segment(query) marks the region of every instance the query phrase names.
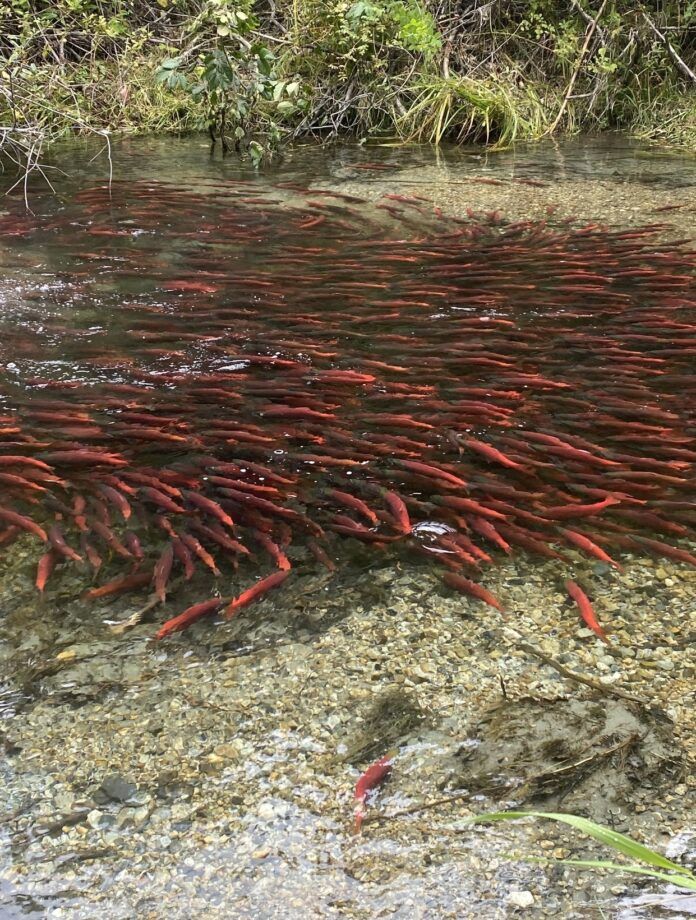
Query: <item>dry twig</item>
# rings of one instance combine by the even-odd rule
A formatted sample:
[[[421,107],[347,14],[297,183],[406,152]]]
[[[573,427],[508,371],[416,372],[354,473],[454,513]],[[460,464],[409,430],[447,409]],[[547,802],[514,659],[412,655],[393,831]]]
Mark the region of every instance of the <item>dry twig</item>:
[[[563,100],[555,119],[545,134],[553,134],[561,120],[564,114],[573,92],[573,90],[586,56],[593,36],[597,28],[597,24],[603,13],[607,0],[602,0],[599,10],[587,29],[585,38],[578,61],[570,80]]]

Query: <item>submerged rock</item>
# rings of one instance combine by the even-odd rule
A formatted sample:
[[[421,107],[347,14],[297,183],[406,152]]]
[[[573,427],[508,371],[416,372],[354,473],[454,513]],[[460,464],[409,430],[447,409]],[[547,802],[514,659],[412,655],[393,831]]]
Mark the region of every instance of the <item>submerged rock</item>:
[[[104,804],[109,801],[124,803],[131,799],[137,792],[137,786],[133,783],[128,781],[118,774],[111,774],[104,779],[94,796],[95,801],[99,801]]]

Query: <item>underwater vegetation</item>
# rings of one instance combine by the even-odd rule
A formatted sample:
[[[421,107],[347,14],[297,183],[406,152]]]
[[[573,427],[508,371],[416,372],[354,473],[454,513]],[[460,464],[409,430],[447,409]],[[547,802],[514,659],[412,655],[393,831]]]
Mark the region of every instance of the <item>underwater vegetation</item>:
[[[563,561],[569,548],[618,568],[623,550],[696,563],[680,540],[694,534],[695,391],[694,251],[658,236],[660,225],[626,229],[545,221],[510,223],[496,213],[449,218],[427,201],[388,193],[376,206],[337,192],[280,184],[269,190],[239,179],[208,185],[203,180],[187,189],[152,180],[83,189],[71,207],[34,217],[17,200],[0,220],[0,234],[25,261],[49,241],[59,285],[25,292],[20,322],[10,308],[0,322],[0,543],[5,553],[26,532],[44,546],[35,581],[42,592],[58,566],[81,565],[94,579],[87,600],[148,588],[171,616],[156,633],[160,639],[220,610],[228,617],[287,581],[299,559],[334,568],[351,539],[377,553],[404,547],[440,566],[446,584],[504,612],[506,602],[485,589],[485,570],[500,555],[522,552]],[[200,570],[209,571],[211,588],[197,603],[176,614],[176,587]],[[582,587],[569,579],[567,587],[589,627],[605,637]],[[247,590],[231,591],[236,569]]]

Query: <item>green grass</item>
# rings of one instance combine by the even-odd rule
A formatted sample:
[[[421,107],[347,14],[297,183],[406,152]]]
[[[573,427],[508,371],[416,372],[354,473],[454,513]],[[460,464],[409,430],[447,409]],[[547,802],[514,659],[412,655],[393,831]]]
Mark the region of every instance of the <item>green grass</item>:
[[[395,129],[403,139],[438,144],[447,139],[461,141],[476,141],[501,147],[506,146],[518,138],[535,138],[542,134],[547,124],[544,108],[531,90],[519,91],[501,81],[481,80],[459,77],[431,77],[418,80],[410,91],[412,98],[405,112],[395,120]]]
[[[565,813],[550,813],[534,811],[508,811],[487,813],[467,819],[471,824],[514,821],[526,817],[550,820],[563,823],[578,830],[633,861],[626,864],[613,862],[609,860],[558,860],[562,863],[582,868],[604,869],[610,872],[629,873],[655,878],[672,884],[679,888],[696,891],[696,874],[627,836],[582,817]]]

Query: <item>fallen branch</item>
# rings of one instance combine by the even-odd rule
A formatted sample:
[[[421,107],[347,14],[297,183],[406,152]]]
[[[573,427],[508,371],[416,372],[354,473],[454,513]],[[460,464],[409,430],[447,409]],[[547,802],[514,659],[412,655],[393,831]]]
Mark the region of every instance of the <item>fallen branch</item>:
[[[538,649],[524,642],[519,642],[516,647],[538,658],[568,679],[585,685],[608,695],[614,696],[634,702],[644,702],[640,698],[622,690],[602,683],[586,675],[569,670],[562,664]]]

